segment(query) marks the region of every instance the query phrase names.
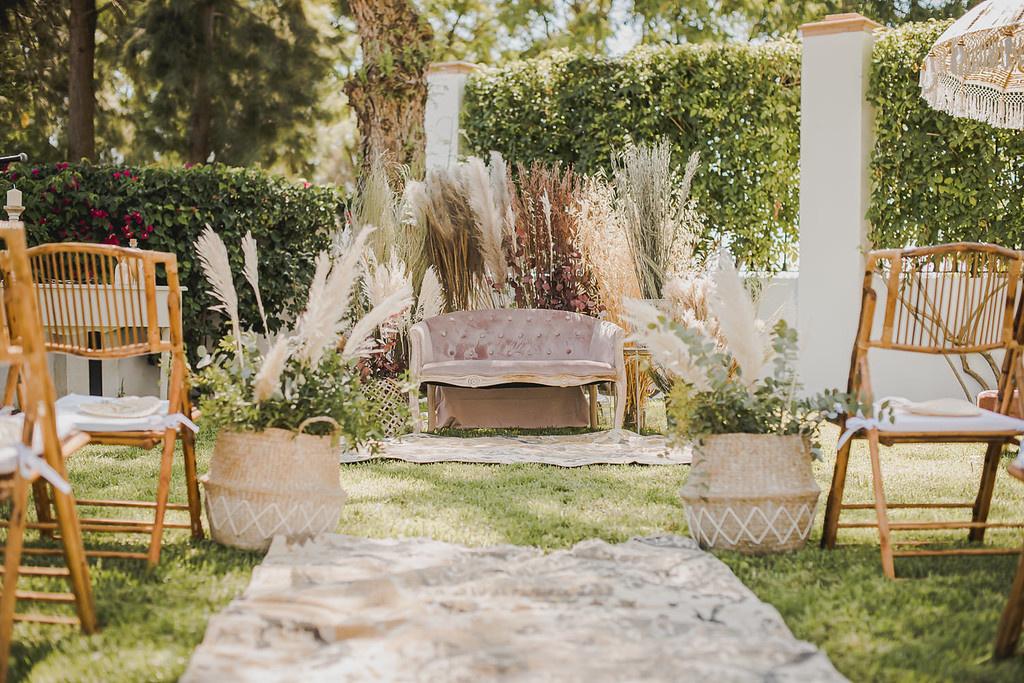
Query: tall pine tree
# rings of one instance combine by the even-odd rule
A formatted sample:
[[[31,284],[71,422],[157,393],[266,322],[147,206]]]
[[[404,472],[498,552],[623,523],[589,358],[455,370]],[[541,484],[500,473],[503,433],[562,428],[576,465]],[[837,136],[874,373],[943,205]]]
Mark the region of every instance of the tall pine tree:
[[[148,0],[135,16],[135,33],[126,44],[126,64],[134,90],[130,106],[134,120],[133,157],[202,162],[212,159],[238,165],[259,164],[267,166],[282,162],[295,173],[308,170],[307,152],[314,141],[310,131],[322,113],[323,85],[333,74],[328,44],[332,38],[308,15],[308,3],[301,0]]]

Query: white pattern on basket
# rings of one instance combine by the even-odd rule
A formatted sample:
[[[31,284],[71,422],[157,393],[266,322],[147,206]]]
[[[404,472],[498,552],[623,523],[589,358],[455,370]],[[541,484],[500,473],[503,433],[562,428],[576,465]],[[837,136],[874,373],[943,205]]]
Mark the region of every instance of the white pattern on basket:
[[[218,536],[225,531],[229,532],[236,545],[245,545],[252,549],[265,549],[269,540],[279,534],[285,534],[292,538],[310,537],[333,531],[338,523],[341,506],[337,501],[327,504],[316,502],[297,504],[292,500],[255,504],[245,498],[229,492],[219,491],[205,482],[207,493],[207,513],[212,533]]]
[[[744,518],[731,507],[727,507],[717,516],[701,505],[686,505],[687,522],[692,536],[704,547],[727,546],[740,545],[741,541],[762,544],[771,532],[778,545],[786,545],[793,541],[805,542],[812,528],[816,506],[816,502],[812,504],[801,503],[792,510],[788,507],[776,505],[774,514],[768,514],[759,506],[740,506],[749,509]],[[729,534],[728,529],[735,529],[735,534]]]

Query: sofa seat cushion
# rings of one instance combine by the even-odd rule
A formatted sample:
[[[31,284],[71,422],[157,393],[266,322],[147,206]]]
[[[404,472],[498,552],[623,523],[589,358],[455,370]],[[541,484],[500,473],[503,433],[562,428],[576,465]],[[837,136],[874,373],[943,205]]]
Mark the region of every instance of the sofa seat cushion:
[[[421,370],[420,381],[445,383],[461,386],[485,386],[503,383],[518,382],[558,386],[569,386],[600,381],[615,381],[617,377],[616,370],[611,364],[588,360],[457,360],[426,363]]]

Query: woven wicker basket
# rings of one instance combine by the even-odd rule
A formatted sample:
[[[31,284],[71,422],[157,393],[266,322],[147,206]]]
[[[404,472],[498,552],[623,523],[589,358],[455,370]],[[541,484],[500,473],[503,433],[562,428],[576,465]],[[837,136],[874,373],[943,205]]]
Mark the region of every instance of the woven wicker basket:
[[[799,435],[724,434],[708,437],[694,451],[691,473],[681,492],[691,534],[702,547],[732,550],[754,554],[796,550],[805,544],[811,530],[820,489],[814,479],[807,445]]]
[[[213,539],[222,544],[249,550],[266,550],[275,535],[284,535],[292,539],[301,539],[332,531],[336,528],[346,496],[340,485],[338,449],[331,445],[331,437],[311,435],[273,428],[260,432],[222,431],[217,437],[208,475],[202,478],[206,493],[206,509]],[[313,421],[305,421],[300,430]]]
[[[409,417],[408,398],[409,389],[400,381],[391,378],[369,379],[362,387],[369,398],[377,404],[380,412],[378,416],[386,438],[396,437],[412,431],[411,421]]]

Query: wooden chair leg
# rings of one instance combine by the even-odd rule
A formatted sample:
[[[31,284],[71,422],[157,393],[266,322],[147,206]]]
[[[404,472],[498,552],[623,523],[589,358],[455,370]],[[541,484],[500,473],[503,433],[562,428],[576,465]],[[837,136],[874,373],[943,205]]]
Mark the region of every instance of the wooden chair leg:
[[[880,461],[880,447],[877,430],[870,430],[868,436],[872,481],[880,544],[881,561],[884,575],[888,578],[895,579],[894,555],[891,544],[887,505],[885,497]]]
[[[82,631],[88,635],[97,631],[97,620],[91,583],[75,501],[72,495],[65,494],[55,490],[53,498],[57,514],[57,519],[63,545],[66,565],[68,569],[71,588],[76,598],[76,607]]]
[[[14,615],[16,604],[16,594],[27,510],[28,483],[15,472],[11,502],[11,510],[6,542],[4,549],[4,575],[2,579],[3,592],[0,596],[0,682],[5,681],[7,676],[13,629]]]
[[[176,433],[175,429],[168,429],[165,434],[157,492],[157,496],[153,527],[147,561],[149,567],[153,568],[159,563],[166,510],[169,494],[174,451],[176,439]]]
[[[32,482],[33,494],[33,499],[37,520],[43,523],[52,523],[54,520],[49,489],[45,480],[38,479]],[[54,538],[54,533],[52,528],[39,530],[39,535],[44,538]]]
[[[1024,622],[1024,552],[1022,552],[1015,577],[1011,589],[1007,603],[1002,614],[997,632],[994,655],[997,660],[1012,656],[1019,640]]]
[[[997,473],[1004,445],[997,443],[990,443],[987,447],[978,494],[973,509],[972,522],[987,522]],[[986,529],[983,527],[969,529],[968,540],[972,542],[983,542]]]
[[[201,502],[198,479],[195,445],[195,434],[185,427],[180,427],[180,437],[181,437],[190,520],[192,537],[196,539],[202,539],[204,535],[202,520]]]
[[[589,402],[589,424],[591,429],[597,429],[599,424],[598,413],[598,390],[597,385],[592,384],[588,386]]]
[[[832,481],[827,500],[824,519],[823,530],[820,546],[825,549],[834,549],[837,537],[838,525],[840,518],[849,458],[853,442],[852,438],[845,442],[837,452]]]

